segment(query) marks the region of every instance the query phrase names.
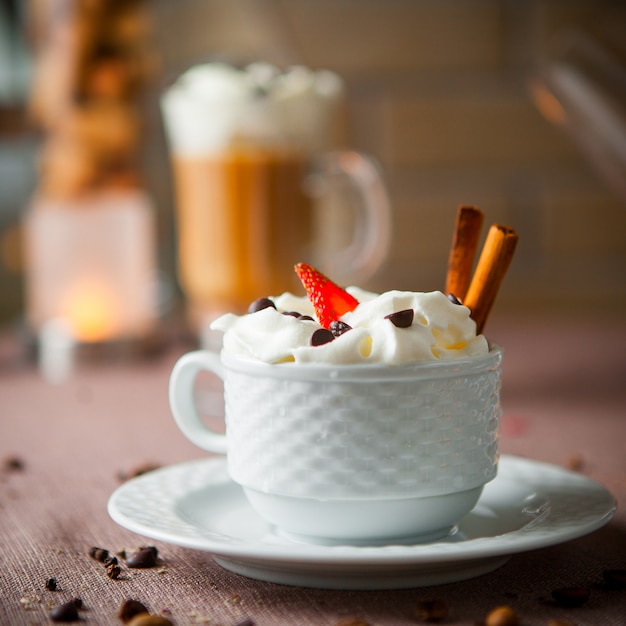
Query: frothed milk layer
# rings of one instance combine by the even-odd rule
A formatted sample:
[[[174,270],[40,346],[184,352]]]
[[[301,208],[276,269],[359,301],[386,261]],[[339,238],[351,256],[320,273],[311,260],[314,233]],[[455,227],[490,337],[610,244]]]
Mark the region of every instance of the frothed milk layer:
[[[467,307],[452,302],[441,292],[422,292],[390,291],[379,295],[353,286],[346,290],[359,301],[359,305],[340,319],[353,328],[325,345],[311,346],[311,337],[320,327],[316,320],[313,307],[307,298],[287,293],[272,299],[276,307],[241,316],[227,314],[214,321],[211,328],[224,332],[223,350],[234,356],[269,363],[381,364],[396,365],[408,363],[442,361],[470,358],[490,352],[485,336],[476,334],[476,326]],[[407,328],[397,328],[386,316],[412,308],[414,315],[413,323]],[[311,316],[313,320],[301,319],[283,313],[293,311]]]
[[[209,63],[192,67],[183,74],[162,97],[162,106],[167,133],[173,152],[188,156],[203,156],[217,154],[229,149],[249,146],[258,147],[298,149],[308,153],[328,146],[338,107],[343,98],[344,89],[342,81],[336,74],[326,70],[316,71],[297,66],[283,72],[271,65],[256,63],[242,69],[219,63]]]

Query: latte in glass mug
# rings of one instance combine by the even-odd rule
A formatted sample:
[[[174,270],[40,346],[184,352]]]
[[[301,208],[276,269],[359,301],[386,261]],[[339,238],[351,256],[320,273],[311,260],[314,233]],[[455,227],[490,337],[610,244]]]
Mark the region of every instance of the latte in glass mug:
[[[330,263],[343,268],[346,280],[362,280],[383,262],[389,244],[390,224],[388,195],[377,165],[371,158],[356,152],[333,150],[345,89],[342,81],[335,73],[298,67],[283,71],[266,64],[254,64],[242,69],[219,63],[209,63],[188,69],[163,95],[162,106],[170,149],[175,190],[179,281],[192,309],[220,311],[240,311],[260,293],[280,293],[295,287],[292,265],[310,255],[323,268]],[[334,252],[334,258],[319,258],[321,247],[315,233],[333,230],[341,220],[330,220],[319,229],[319,203],[311,192],[310,180],[313,175],[327,187],[345,182],[358,200],[351,208],[357,217],[347,246]]]

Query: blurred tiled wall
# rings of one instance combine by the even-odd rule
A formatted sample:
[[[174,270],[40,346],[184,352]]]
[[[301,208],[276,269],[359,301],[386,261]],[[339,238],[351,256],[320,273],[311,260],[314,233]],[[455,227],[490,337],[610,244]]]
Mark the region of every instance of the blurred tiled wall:
[[[165,77],[173,76],[190,64],[209,58],[246,59],[260,58],[281,64],[300,63],[337,70],[347,81],[350,97],[350,140],[353,146],[377,157],[387,175],[393,201],[395,234],[389,262],[370,284],[375,288],[441,289],[456,209],[459,203],[477,204],[485,211],[487,221],[511,224],[521,235],[515,262],[500,294],[498,308],[570,307],[580,310],[602,308],[620,312],[626,303],[626,197],[621,197],[590,164],[571,137],[541,116],[530,95],[529,80],[563,34],[575,29],[588,34],[618,56],[626,68],[626,15],[623,3],[594,0],[270,0],[230,2],[187,0],[175,3],[164,0],[157,3],[158,37]]]
[[[346,79],[349,92],[349,144],[378,158],[388,178],[394,209],[394,238],[389,261],[368,286],[377,289],[392,287],[429,290],[442,287],[456,208],[462,203],[479,205],[489,221],[512,225],[521,234],[517,256],[498,299],[498,311],[569,307],[571,311],[604,309],[621,314],[626,304],[626,196],[619,194],[588,161],[571,136],[542,117],[530,96],[529,83],[539,64],[557,48],[559,39],[573,30],[587,34],[620,59],[623,81],[626,64],[626,4],[622,1],[584,0],[152,0],[156,47],[161,57],[161,81],[147,97],[147,117],[151,127],[146,154],[148,180],[159,210],[162,264],[172,274],[174,259],[171,182],[157,103],[159,90],[190,64],[215,58],[243,61],[262,59],[282,65],[299,63],[336,70]]]

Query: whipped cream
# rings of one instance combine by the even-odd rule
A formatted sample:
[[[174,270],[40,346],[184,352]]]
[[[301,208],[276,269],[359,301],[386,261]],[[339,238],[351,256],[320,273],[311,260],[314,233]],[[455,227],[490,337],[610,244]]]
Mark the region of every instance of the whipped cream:
[[[175,152],[189,156],[203,156],[216,154],[231,147],[248,146],[276,146],[305,149],[310,151],[329,147],[339,104],[343,100],[344,88],[342,80],[335,73],[325,70],[314,71],[306,67],[296,66],[283,71],[268,63],[255,63],[241,69],[222,63],[207,63],[192,67],[182,74],[164,94],[161,103],[168,138]]]
[[[211,323],[211,329],[223,332],[223,350],[230,355],[267,363],[372,364],[396,365],[417,362],[462,359],[489,353],[489,347],[485,336],[476,334],[476,326],[467,307],[451,302],[441,291],[429,292],[390,291],[382,294],[372,293],[356,287],[348,287],[347,291],[359,301],[359,306],[339,319],[352,327],[332,341],[318,346],[311,346],[311,336],[322,327],[316,322],[314,308],[307,298],[287,293],[270,299],[276,304],[276,309],[269,307],[253,313],[239,316],[228,312]],[[413,323],[407,328],[396,327],[386,316],[412,308],[414,314]],[[313,321],[283,314],[293,311],[313,317]]]

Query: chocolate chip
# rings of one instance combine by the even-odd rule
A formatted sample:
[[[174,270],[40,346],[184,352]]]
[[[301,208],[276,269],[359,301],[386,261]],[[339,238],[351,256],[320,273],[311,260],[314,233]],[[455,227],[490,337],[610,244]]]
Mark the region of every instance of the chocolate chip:
[[[452,303],[458,305],[462,305],[462,303],[460,299],[452,293],[449,293],[447,297]]]
[[[588,601],[590,594],[589,588],[584,587],[567,587],[553,590],[551,595],[555,602],[561,606],[568,607],[580,607]]]
[[[106,567],[106,573],[109,578],[114,579],[118,579],[121,573],[121,569],[120,565],[116,563],[112,563]]]
[[[513,609],[508,606],[504,605],[495,608],[487,614],[485,621],[485,626],[519,626],[520,622],[519,618]]]
[[[118,616],[124,623],[128,623],[132,618],[139,614],[148,613],[148,609],[140,602],[136,600],[132,599],[127,599],[121,606],[118,612]]]
[[[78,610],[73,601],[71,602],[67,602],[56,607],[50,612],[50,618],[56,622],[72,622],[80,620]]]
[[[143,547],[129,555],[126,560],[126,565],[131,568],[139,568],[141,569],[154,567],[157,563],[157,552],[156,548],[150,547]]]
[[[111,556],[109,555],[103,562],[105,566],[108,566],[114,564],[118,564],[118,560],[115,556]]]
[[[300,318],[302,314],[300,312],[296,311],[287,311],[283,312],[283,315],[288,316],[290,316],[296,318]]]
[[[54,591],[57,590],[57,582],[56,578],[52,577],[48,578],[45,584],[45,588],[50,591]]]
[[[335,339],[335,335],[331,331],[324,328],[320,328],[315,331],[312,335],[310,340],[311,346],[320,346],[331,342]]]
[[[437,623],[445,619],[448,615],[448,609],[447,605],[444,601],[436,599],[426,599],[418,602],[415,609],[415,615],[420,621],[432,623]]]
[[[267,298],[259,298],[251,303],[248,308],[248,313],[251,314],[267,308],[272,308],[276,309],[275,303],[271,299]]]
[[[109,554],[108,550],[102,548],[96,547],[91,547],[89,553],[89,555],[96,560],[100,562],[104,563],[107,558],[109,558]]]
[[[84,605],[84,604],[81,598],[77,597],[72,600],[72,601],[76,608],[78,609],[82,609]]]
[[[329,329],[336,338],[348,331],[353,329],[351,326],[344,322],[339,320],[337,320],[330,323]]]
[[[304,321],[315,321],[313,317],[309,315],[303,314],[305,315],[299,315],[298,318],[299,320]]]
[[[411,326],[413,322],[414,316],[414,309],[406,309],[401,311],[395,312],[386,316],[385,315],[385,319],[389,319],[396,327],[401,328],[407,328]]]
[[[608,586],[613,589],[626,589],[626,570],[622,569],[607,569],[602,572],[603,579]]]

